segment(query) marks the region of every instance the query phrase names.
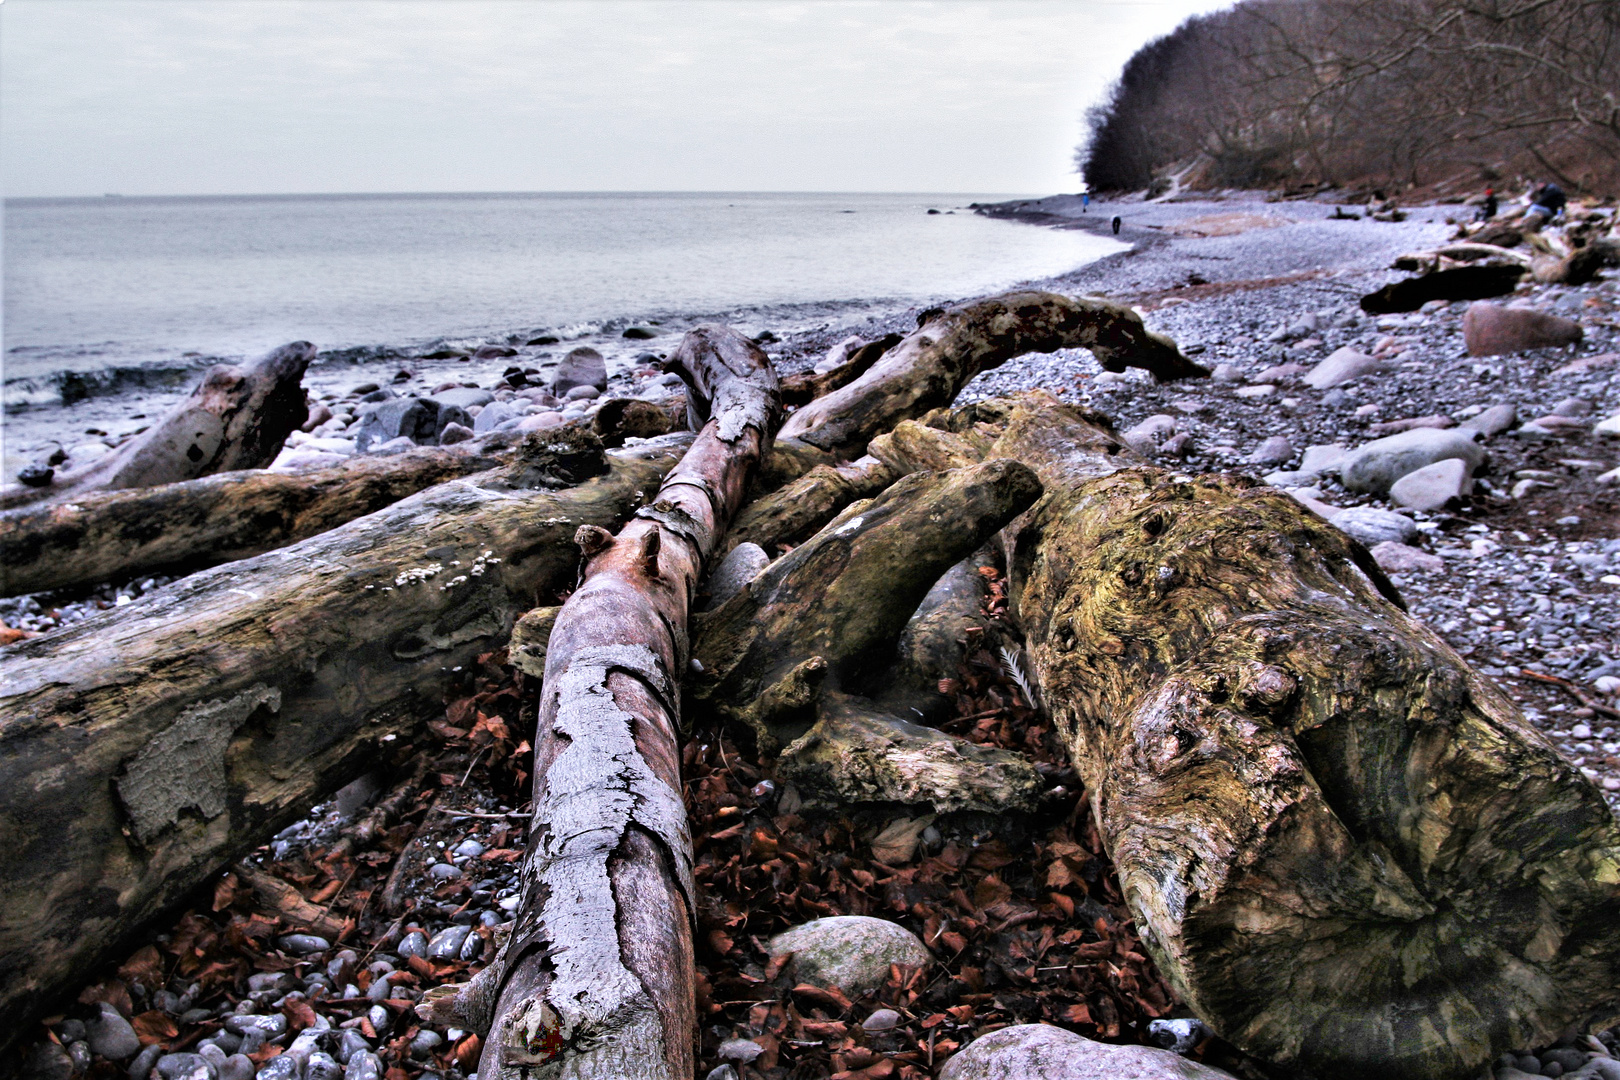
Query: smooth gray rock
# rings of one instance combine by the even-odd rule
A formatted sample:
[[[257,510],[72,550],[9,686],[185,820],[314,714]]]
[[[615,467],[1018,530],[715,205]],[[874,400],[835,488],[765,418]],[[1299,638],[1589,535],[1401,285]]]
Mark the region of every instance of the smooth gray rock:
[[[767,553],[758,545],[751,542],[745,542],[740,544],[728,554],[710,576],[709,585],[710,599],[706,610],[713,610],[741,591],[744,586],[768,566],[771,560]]]
[[[462,408],[455,405],[445,405],[432,398],[399,398],[362,407],[357,417],[354,433],[356,452],[365,453],[374,445],[385,443],[398,438],[408,438],[418,445],[437,445],[439,434],[448,423],[456,423],[468,428],[474,428],[475,420]]]
[[[355,1055],[370,1052],[371,1048],[369,1043],[361,1033],[353,1029],[345,1029],[342,1034],[336,1054],[337,1061],[347,1066]]]
[[[380,1061],[375,1054],[369,1051],[355,1053],[350,1058],[345,1069],[344,1080],[382,1080],[383,1072]]]
[[[1467,428],[1444,429],[1421,428],[1399,433],[1367,443],[1348,453],[1340,467],[1341,482],[1347,490],[1369,492],[1384,496],[1397,480],[1411,472],[1438,461],[1455,458],[1465,461],[1471,473],[1484,463],[1487,453],[1475,440],[1475,433]]]
[[[248,979],[248,988],[250,993],[273,992],[280,994],[288,993],[299,987],[298,980],[289,972],[264,972],[250,975]]]
[[[1590,416],[1594,410],[1593,402],[1582,398],[1571,397],[1559,401],[1551,410],[1553,414],[1566,417],[1576,418]]]
[[[1047,1024],[1027,1024],[1004,1028],[980,1037],[956,1053],[939,1072],[939,1080],[1224,1080],[1230,1076],[1226,1072],[1184,1059],[1170,1051],[1137,1045],[1104,1044]]]
[[[265,1015],[243,1014],[232,1015],[224,1020],[224,1028],[233,1033],[244,1036],[251,1032],[257,1032],[266,1039],[272,1039],[287,1033],[288,1025],[286,1017],[278,1013]]]
[[[1302,456],[1299,471],[1320,473],[1337,471],[1347,453],[1346,447],[1339,443],[1313,445],[1306,448]]]
[[[429,867],[428,876],[436,880],[444,881],[455,880],[462,876],[461,870],[450,863],[437,863]]]
[[[891,963],[916,968],[930,963],[930,955],[918,937],[895,923],[864,916],[835,916],[815,920],[778,935],[768,943],[771,956],[792,952],[791,968],[795,979],[821,986],[836,986],[849,994],[876,989],[887,980]]]
[[[154,1044],[142,1049],[131,1063],[127,1072],[128,1080],[148,1080],[152,1070],[157,1060],[164,1052],[160,1045]]]
[[[422,930],[412,930],[404,936],[396,950],[397,954],[402,958],[417,957],[425,956],[428,943],[427,935]]]
[[[589,385],[571,387],[563,396],[565,401],[577,401],[592,400],[600,396],[601,391],[598,387]]]
[[[464,410],[477,406],[484,406],[494,401],[494,394],[490,391],[479,388],[458,387],[441,391],[431,395],[431,400],[438,402],[442,406],[454,406]]]
[[[1472,492],[1473,484],[1467,464],[1460,459],[1450,458],[1413,471],[1402,477],[1390,487],[1390,500],[1398,505],[1420,511],[1437,511],[1454,505]]]
[[[560,397],[565,396],[568,391],[577,386],[593,386],[599,391],[607,389],[607,374],[604,357],[594,348],[583,346],[571,350],[560,363],[554,376],[551,392]]]
[[[1342,385],[1364,376],[1383,372],[1388,369],[1384,362],[1362,353],[1351,347],[1347,346],[1337,350],[1314,367],[1301,381],[1316,389],[1325,390]]]
[[[526,413],[527,402],[508,401],[504,402],[494,401],[484,406],[475,419],[472,426],[474,433],[481,433],[492,431],[505,421],[521,419]]]
[[[255,1073],[255,1066],[251,1059],[245,1055],[239,1053],[228,1056],[218,1068],[218,1080],[253,1080]]]
[[[316,1051],[310,1055],[305,1066],[305,1080],[340,1080],[344,1072],[343,1067],[332,1057],[324,1052]]]
[[[81,1074],[88,1071],[93,1061],[93,1056],[87,1043],[81,1039],[68,1043],[66,1048],[76,1074]]]
[[[130,1023],[110,1004],[102,1002],[97,1005],[98,1014],[85,1022],[86,1033],[85,1038],[94,1054],[120,1062],[140,1052],[141,1047],[139,1039]]]
[[[866,1020],[862,1022],[863,1029],[869,1032],[876,1032],[890,1030],[899,1025],[902,1018],[896,1010],[885,1008],[873,1011]]]
[[[312,934],[293,934],[284,936],[280,940],[281,949],[289,953],[300,956],[327,951],[330,947],[330,942],[326,939]]]
[[[301,1061],[290,1053],[283,1053],[271,1059],[259,1068],[257,1075],[258,1080],[303,1080],[302,1065]]]
[[[1126,443],[1139,453],[1150,456],[1156,453],[1159,446],[1177,430],[1180,422],[1176,417],[1166,414],[1159,414],[1147,418],[1121,434]]]
[[[175,1053],[166,1054],[158,1059],[155,1065],[156,1073],[164,1080],[217,1080],[217,1071],[213,1063],[198,1053]]]
[[[1362,506],[1339,510],[1329,520],[1335,526],[1369,548],[1388,541],[1408,543],[1418,535],[1417,523],[1403,515],[1372,507]]]
[[[456,422],[452,422],[445,425],[439,434],[439,445],[448,446],[467,441],[475,438],[475,430]]]
[[[764,1048],[758,1043],[748,1039],[737,1038],[728,1040],[722,1043],[717,1050],[717,1055],[721,1060],[741,1064],[747,1064],[752,1062],[764,1052]]]
[[[1458,428],[1476,430],[1488,438],[1509,430],[1517,420],[1516,406],[1512,404],[1497,404],[1486,409],[1477,415],[1461,422]]]
[[[429,959],[453,960],[458,958],[461,949],[471,931],[471,927],[464,925],[452,925],[438,932],[428,943],[426,955]]]
[[[1389,573],[1430,572],[1444,571],[1444,561],[1440,557],[1398,541],[1385,541],[1370,547],[1370,553],[1379,567]]]
[[[1184,1056],[1192,1051],[1199,1043],[1213,1034],[1203,1022],[1195,1018],[1178,1018],[1174,1019],[1158,1019],[1150,1021],[1148,1029],[1149,1039],[1158,1047]]]
[[[1263,441],[1248,457],[1248,463],[1264,466],[1280,465],[1290,460],[1296,454],[1296,449],[1286,436],[1273,436]]]

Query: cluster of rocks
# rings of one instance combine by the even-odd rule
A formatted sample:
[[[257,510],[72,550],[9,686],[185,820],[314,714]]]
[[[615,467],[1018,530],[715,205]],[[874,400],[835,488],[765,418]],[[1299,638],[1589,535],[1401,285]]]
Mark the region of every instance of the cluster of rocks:
[[[26,634],[44,632],[72,624],[103,610],[126,605],[142,595],[176,580],[172,576],[154,575],[117,585],[109,583],[98,585],[87,595],[68,600],[56,599],[47,594],[0,598],[0,646]]]
[[[605,357],[594,347],[578,346],[556,361],[547,353],[536,354],[534,365],[510,365],[498,380],[483,388],[475,382],[446,381],[425,394],[365,382],[344,393],[329,393],[311,404],[311,415],[303,431],[294,434],[271,468],[286,471],[327,467],[355,454],[395,454],[421,446],[461,444],[493,432],[546,430],[595,413],[612,383],[615,396],[665,403],[680,387],[680,377],[655,367],[660,357],[649,352],[638,355],[634,367],[610,379]],[[407,384],[414,374],[402,369],[398,383]]]

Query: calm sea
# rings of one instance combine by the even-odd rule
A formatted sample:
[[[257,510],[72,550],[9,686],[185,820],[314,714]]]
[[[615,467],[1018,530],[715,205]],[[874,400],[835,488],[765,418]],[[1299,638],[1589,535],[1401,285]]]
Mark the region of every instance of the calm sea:
[[[1118,249],[1108,240],[978,217],[961,207],[1008,196],[921,195],[551,193],[547,194],[51,199],[8,200],[4,209],[4,376],[14,405],[31,398],[19,379],[44,390],[54,372],[201,364],[203,358],[248,357],[290,340],[311,339],[324,350],[383,348],[411,350],[442,343],[464,344],[548,332],[574,339],[637,320],[720,316],[761,325],[823,321],[841,306],[901,305],[968,296],[1068,270]]]

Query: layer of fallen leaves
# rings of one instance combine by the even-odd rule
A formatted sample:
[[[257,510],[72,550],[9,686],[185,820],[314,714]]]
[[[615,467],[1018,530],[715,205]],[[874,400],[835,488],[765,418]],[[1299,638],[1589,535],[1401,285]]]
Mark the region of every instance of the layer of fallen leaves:
[[[714,726],[700,726],[683,751],[684,773],[700,893],[698,940],[699,1077],[719,1064],[718,1047],[731,1038],[752,1039],[763,1051],[740,1071],[743,1079],[924,1080],[969,1040],[1007,1025],[1043,1022],[1116,1043],[1145,1041],[1149,1020],[1172,1014],[1174,998],[1140,945],[1079,783],[1046,721],[1028,702],[1016,652],[1001,658],[984,643],[1005,638],[1005,582],[987,570],[992,590],[984,626],[961,675],[941,683],[957,714],[941,727],[977,743],[1016,750],[1035,760],[1049,787],[1040,813],[1030,816],[960,814],[938,819],[901,809],[815,816],[793,812],[796,795]],[[923,970],[892,969],[886,986],[863,996],[791,983],[767,950],[771,936],[812,919],[837,915],[866,915],[892,920],[918,934],[937,960]],[[898,1025],[868,1032],[862,1023],[880,1008],[899,1012]],[[921,840],[929,824],[941,834],[933,851]]]
[[[524,729],[517,677],[500,652],[483,656],[420,747],[426,767],[400,769],[416,786],[381,796],[401,806],[397,818],[363,845],[342,832],[276,861],[267,845],[248,856],[246,871],[220,874],[173,923],[80,992],[76,1008],[45,1020],[48,1026],[97,1002],[108,1001],[128,1017],[144,1045],[160,1044],[168,1052],[186,1052],[223,1026],[218,1015],[189,1019],[187,1013],[233,1005],[248,997],[250,975],[286,971],[301,981],[349,948],[356,956],[336,969],[334,992],[295,996],[280,1007],[290,1029],[282,1044],[324,1016],[333,1027],[356,1029],[373,1043],[389,1080],[413,1080],[428,1071],[453,1078],[476,1069],[482,1042],[473,1034],[413,1057],[408,1046],[420,1030],[411,1000],[394,992],[381,1002],[391,1020],[380,1034],[366,1014],[375,1003],[364,996],[346,1001],[339,996],[346,982],[368,991],[374,979],[366,964],[393,947],[433,904],[436,924],[473,905],[476,876],[443,883],[425,880],[405,856],[434,836],[459,838],[475,828],[487,848],[483,861],[512,862],[520,856],[525,831],[520,821],[459,820],[454,814],[484,792],[506,802],[523,803],[532,760],[528,742],[513,733]],[[390,985],[422,991],[442,983],[465,981],[481,964],[413,957],[400,966]],[[280,949],[284,935],[325,931],[333,949],[311,960]],[[243,878],[266,875],[292,889],[278,903]],[[123,1078],[125,1066],[97,1058],[85,1076],[92,1080]],[[267,1044],[251,1057],[259,1066],[284,1050],[282,1045]],[[383,908],[391,884],[401,898],[398,914]],[[494,952],[489,928],[478,926],[486,958]]]

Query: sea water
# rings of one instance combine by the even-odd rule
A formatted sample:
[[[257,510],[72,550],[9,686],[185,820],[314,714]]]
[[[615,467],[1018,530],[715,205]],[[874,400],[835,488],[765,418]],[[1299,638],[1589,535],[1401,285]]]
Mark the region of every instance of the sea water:
[[[1005,195],[634,193],[8,199],[4,217],[4,378],[8,460],[52,423],[105,422],[113,401],[86,402],[63,416],[62,387],[103,399],[140,395],[147,413],[185,392],[208,363],[252,357],[290,340],[309,339],[323,350],[307,381],[319,384],[323,366],[382,367],[436,348],[520,343],[542,333],[581,343],[616,342],[631,323],[657,322],[672,331],[708,318],[780,333],[878,312],[969,297],[1060,274],[1122,248],[1108,239],[975,216],[969,203],[1005,200]]]

